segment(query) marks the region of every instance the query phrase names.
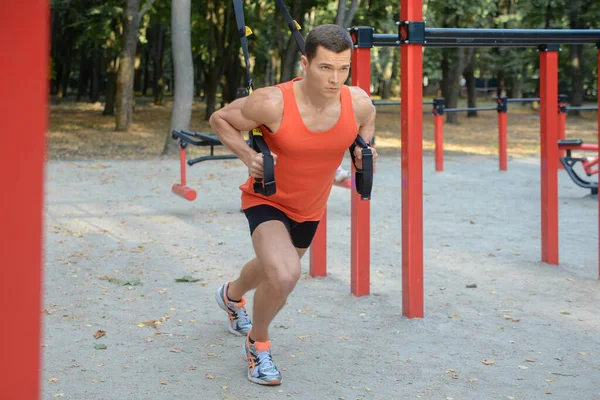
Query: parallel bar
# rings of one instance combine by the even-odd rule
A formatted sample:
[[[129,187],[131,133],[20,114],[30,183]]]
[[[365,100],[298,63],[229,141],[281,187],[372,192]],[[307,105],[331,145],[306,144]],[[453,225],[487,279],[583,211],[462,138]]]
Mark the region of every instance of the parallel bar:
[[[519,102],[531,102],[540,101],[540,98],[508,98],[507,101],[508,103]]]
[[[370,201],[361,200],[359,195],[355,190],[351,190],[351,293],[358,297],[361,296],[369,295],[370,291]],[[361,87],[365,92],[370,94],[371,58],[370,48],[355,48],[352,58],[352,85]],[[352,165],[352,175],[354,180],[355,172],[354,165]]]
[[[401,52],[401,92],[404,100],[401,107],[401,142],[402,216],[402,309],[403,315],[409,318],[422,318],[424,314],[423,249],[423,207],[422,132],[423,124],[422,85],[423,77],[422,68],[423,64],[422,45],[418,44],[402,45]],[[422,21],[422,0],[400,0],[400,21]]]
[[[498,109],[495,107],[483,107],[479,108],[475,107],[470,107],[472,108],[447,108],[446,107],[445,112],[457,112],[476,111],[495,111]]]
[[[578,106],[574,107],[570,106],[567,106],[567,111],[576,111],[574,110],[582,111],[596,111],[600,108],[597,106]]]
[[[41,343],[44,216],[44,178],[46,147],[45,137],[48,125],[48,64],[50,5],[48,0],[23,0],[2,2],[0,47],[5,55],[0,65],[0,88],[9,95],[0,97],[2,144],[0,148],[0,179],[3,189],[0,199],[0,303],[3,323],[0,332],[0,375],[2,382],[0,398],[8,400],[40,400],[41,357]],[[26,139],[15,133],[22,131],[23,125],[27,127],[28,135]]]
[[[542,245],[542,261],[552,265],[559,265],[558,238],[558,148],[557,144],[558,140],[558,51],[540,51],[540,95],[541,161],[541,211],[542,217],[541,221]]]

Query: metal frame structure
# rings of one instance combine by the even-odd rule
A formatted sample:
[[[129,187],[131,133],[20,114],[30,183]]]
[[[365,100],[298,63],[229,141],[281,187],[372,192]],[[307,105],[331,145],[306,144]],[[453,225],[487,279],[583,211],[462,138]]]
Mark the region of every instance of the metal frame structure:
[[[10,57],[0,65],[2,86],[11,96],[0,99],[0,107],[6,112],[1,124],[6,132],[19,132],[25,119],[30,133],[25,146],[19,135],[6,134],[0,156],[0,179],[9,190],[0,199],[0,252],[4,266],[0,280],[1,302],[4,306],[4,319],[12,322],[11,329],[3,329],[0,344],[0,376],[4,377],[3,395],[12,400],[40,399],[41,329],[43,246],[43,223],[45,139],[48,122],[47,96],[48,78],[49,8],[48,0],[10,1],[4,5],[0,23],[9,34],[3,36],[1,46]],[[422,45],[444,47],[537,46],[540,50],[541,92],[542,262],[558,264],[558,220],[557,197],[558,139],[557,44],[571,44],[600,43],[600,30],[514,30],[425,28],[422,15],[422,0],[401,0],[399,35],[374,35],[371,28],[358,28],[352,31],[356,46],[353,59],[353,83],[369,91],[370,81],[370,46],[401,46],[401,90],[404,98],[401,105],[402,177],[402,304],[404,317],[415,318],[424,317],[423,278],[423,188],[422,165]],[[352,292],[357,295],[369,294],[369,203],[360,200],[352,191]],[[22,24],[22,9],[28,9],[28,24]],[[600,118],[597,130],[600,141]]]
[[[367,81],[356,78],[363,71],[361,55],[368,54],[363,48],[378,46],[392,46],[401,48],[401,169],[402,211],[401,215],[402,233],[402,301],[403,315],[409,318],[420,318],[424,317],[423,250],[423,181],[422,150],[423,104],[421,83],[423,78],[423,46],[440,47],[536,47],[540,54],[540,72],[541,204],[541,258],[543,262],[556,266],[559,262],[558,229],[558,195],[559,141],[558,98],[558,53],[560,44],[600,44],[600,30],[508,29],[426,28],[422,14],[422,0],[400,0],[400,18],[398,34],[374,34],[371,27],[357,27],[352,29],[356,47],[353,62],[353,83],[368,89]],[[352,293],[357,294],[353,288],[362,286],[361,279],[368,285],[368,278],[363,275],[369,270],[367,250],[353,240],[361,234],[355,231],[370,232],[369,221],[353,215],[360,215],[353,205],[352,233],[352,258],[357,260],[352,269]],[[500,154],[500,170],[506,169],[505,154]],[[500,129],[499,139],[502,143],[506,140]],[[501,129],[505,124],[505,115],[501,115]],[[600,233],[600,201],[598,225]],[[597,132],[600,140],[600,119]],[[600,66],[600,52],[597,59]]]

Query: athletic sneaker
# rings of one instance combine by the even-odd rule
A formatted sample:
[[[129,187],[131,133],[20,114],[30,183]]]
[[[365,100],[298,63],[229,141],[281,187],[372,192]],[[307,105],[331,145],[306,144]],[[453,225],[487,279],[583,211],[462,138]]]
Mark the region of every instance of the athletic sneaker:
[[[344,170],[341,166],[337,168],[335,175],[334,180],[338,183],[351,178],[351,172],[346,170]]]
[[[270,345],[270,341],[264,342],[256,342],[251,345],[249,339],[247,338],[244,345],[243,352],[244,358],[248,364],[248,371],[247,376],[250,381],[257,384],[274,386],[275,385],[280,385],[282,379],[281,374],[272,360]]]
[[[226,295],[229,282],[225,282],[216,292],[216,300],[220,308],[227,312],[230,320],[229,331],[233,334],[239,336],[247,335],[252,327],[252,323],[245,307],[246,302],[244,297],[240,302],[233,302],[228,299]]]

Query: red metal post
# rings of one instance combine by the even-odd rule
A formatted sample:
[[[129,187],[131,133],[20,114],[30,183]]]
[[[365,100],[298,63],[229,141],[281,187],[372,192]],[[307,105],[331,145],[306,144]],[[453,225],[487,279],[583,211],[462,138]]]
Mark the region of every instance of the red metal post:
[[[309,273],[311,277],[315,277],[319,276],[323,277],[327,275],[327,241],[326,237],[327,231],[327,212],[326,210],[320,221],[312,243],[310,247],[310,260]]]
[[[5,189],[0,197],[0,302],[4,324],[0,332],[0,375],[2,379],[1,398],[15,400],[35,400],[40,398],[41,335],[43,240],[44,165],[46,151],[45,140],[48,125],[49,31],[49,4],[47,0],[29,0],[13,1],[3,2],[0,24],[3,28],[3,33],[0,37],[0,47],[5,55],[0,65],[0,86],[7,95],[0,97],[2,144],[0,148],[0,181]],[[23,19],[23,12],[27,12],[27,24]],[[25,128],[27,135],[25,139],[22,134]]]
[[[443,172],[444,168],[443,164],[444,160],[443,141],[443,125],[444,103],[444,98],[436,98],[433,105],[434,127],[435,156],[435,170],[438,172]]]
[[[507,98],[502,96],[503,97],[498,97],[498,124],[499,134],[498,138],[499,150],[499,169],[506,172],[508,163],[507,150]]]
[[[563,94],[558,96],[558,134],[559,140],[564,140],[566,137],[566,108],[567,96]],[[559,159],[566,156],[566,150],[563,149],[559,149]],[[564,166],[559,161],[558,166],[559,169],[564,169]]]
[[[597,90],[598,104],[599,111],[597,116],[598,118],[598,140],[597,142],[600,147],[600,94],[599,96],[600,90],[600,72],[598,74]],[[598,206],[598,228],[599,250],[598,254],[599,270],[599,278],[600,276],[600,197],[599,195]],[[600,44],[597,45],[598,53],[598,71],[600,71],[600,48]],[[600,150],[597,156],[600,157]]]
[[[370,294],[370,201],[362,200],[356,190],[351,190],[351,293],[357,296],[364,296]],[[352,85],[361,87],[366,93],[370,95],[371,91],[370,87],[371,83],[370,77],[371,73],[371,51],[370,47],[362,47],[360,38],[362,34],[372,37],[372,27],[358,27],[353,33],[356,43],[352,58]],[[353,180],[355,171],[352,165]]]
[[[542,255],[542,261],[552,265],[559,265],[558,206],[558,116],[557,112],[558,104],[558,46],[547,46],[540,48],[540,87],[541,165],[541,207]]]
[[[402,167],[401,171],[402,187],[402,305],[403,315],[409,318],[420,318],[424,317],[423,248],[423,182],[422,159],[422,84],[423,80],[422,67],[422,43],[415,42],[401,45],[401,145]],[[400,22],[422,22],[422,0],[401,0]]]

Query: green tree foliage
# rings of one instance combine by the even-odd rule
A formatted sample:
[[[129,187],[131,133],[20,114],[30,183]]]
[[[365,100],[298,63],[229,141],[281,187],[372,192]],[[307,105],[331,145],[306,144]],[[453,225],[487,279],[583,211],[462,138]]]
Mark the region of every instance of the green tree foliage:
[[[51,94],[55,102],[77,93],[77,100],[103,101],[105,114],[114,114],[120,54],[123,50],[123,18],[126,0],[52,0]],[[460,97],[469,95],[469,104],[474,104],[485,92],[482,87],[487,82],[489,96],[504,94],[510,97],[539,96],[539,55],[536,49],[510,48],[446,49],[425,47],[423,67],[427,83],[424,88],[426,95],[445,95],[449,107]],[[599,29],[600,3],[596,0],[480,0],[430,1],[424,0],[424,18],[430,27]],[[206,102],[206,118],[217,108],[233,100],[237,88],[246,84],[245,68],[238,37],[231,0],[194,0],[191,11],[191,34],[194,69],[195,101]],[[252,73],[255,87],[275,84],[298,75],[300,54],[286,24],[272,0],[244,0],[246,23],[254,32],[249,38]],[[171,48],[171,2],[164,0],[157,0],[152,9],[140,22],[136,55],[135,94],[145,96],[150,88],[156,105],[162,104],[163,95],[172,96],[173,76]],[[304,36],[314,25],[337,22],[347,27],[363,25],[373,26],[376,33],[397,33],[400,3],[396,0],[284,0],[290,12],[300,24]],[[560,91],[569,95],[569,100],[574,104],[594,99],[597,95],[597,50],[592,46],[565,46],[561,48],[559,61]],[[400,53],[399,48],[372,48],[372,95],[386,98],[399,95]]]

